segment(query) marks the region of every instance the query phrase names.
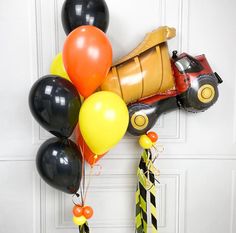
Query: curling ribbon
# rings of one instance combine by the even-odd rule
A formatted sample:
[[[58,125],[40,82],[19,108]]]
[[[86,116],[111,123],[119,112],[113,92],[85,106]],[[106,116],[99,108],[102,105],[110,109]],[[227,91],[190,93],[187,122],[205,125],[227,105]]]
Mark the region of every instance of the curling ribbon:
[[[147,233],[148,223],[148,216],[147,212],[148,206],[150,209],[150,216],[152,227],[152,233],[156,233],[158,232],[157,225],[157,221],[156,198],[156,180],[155,176],[159,176],[159,172],[158,170],[154,165],[152,159],[152,153],[150,149],[146,150],[145,149],[143,153],[142,153],[139,165],[137,172],[138,182],[136,193],[136,228],[136,232],[139,233]],[[147,203],[147,195],[150,195],[150,203]]]

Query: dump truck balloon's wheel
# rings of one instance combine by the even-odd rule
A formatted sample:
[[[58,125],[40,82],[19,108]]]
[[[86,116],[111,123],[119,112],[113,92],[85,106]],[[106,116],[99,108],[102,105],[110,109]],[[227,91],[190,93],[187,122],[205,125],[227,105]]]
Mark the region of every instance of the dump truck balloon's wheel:
[[[198,93],[198,100],[203,103],[209,103],[214,99],[215,95],[215,90],[213,86],[209,84],[204,84],[206,85],[203,85],[199,88]]]
[[[147,104],[137,103],[136,104],[132,104],[128,107],[129,111],[129,122],[128,131],[130,134],[138,136],[139,135],[145,134],[148,130],[152,128],[152,127],[156,122],[157,118],[155,112],[155,108],[152,106]]]
[[[141,110],[141,111],[136,112],[132,115],[131,119],[131,123],[134,128],[138,130],[142,130],[146,128],[149,122],[147,115]]]
[[[184,93],[179,96],[179,101],[181,106],[182,106],[187,110],[193,112],[204,111],[210,107],[217,101],[218,97],[218,95],[217,80],[213,77],[209,75],[203,75],[194,80],[191,84],[191,87]]]

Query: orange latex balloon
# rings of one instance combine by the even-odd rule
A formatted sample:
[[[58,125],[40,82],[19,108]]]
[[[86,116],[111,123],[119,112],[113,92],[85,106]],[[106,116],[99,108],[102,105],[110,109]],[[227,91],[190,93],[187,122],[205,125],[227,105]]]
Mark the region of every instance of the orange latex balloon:
[[[83,207],[78,205],[75,205],[73,209],[73,215],[76,217],[81,217],[83,214]]]
[[[80,149],[82,154],[83,155],[86,162],[92,166],[93,165],[97,163],[106,153],[105,153],[101,155],[95,155],[90,149],[87,145],[82,136],[80,130],[78,126],[76,128],[75,134],[76,138],[76,142]]]
[[[147,133],[147,135],[153,143],[157,142],[158,138],[158,136],[155,132],[151,131]]]
[[[83,215],[86,219],[90,219],[93,215],[94,212],[93,211],[92,207],[88,206],[84,206],[86,207],[83,207]]]
[[[99,29],[95,27],[90,25],[86,25],[77,28],[69,34],[65,42],[63,50],[63,62],[66,70],[72,82],[76,87],[80,94],[86,98],[90,95],[102,84],[106,77],[112,64],[112,48],[110,43],[104,32]]]

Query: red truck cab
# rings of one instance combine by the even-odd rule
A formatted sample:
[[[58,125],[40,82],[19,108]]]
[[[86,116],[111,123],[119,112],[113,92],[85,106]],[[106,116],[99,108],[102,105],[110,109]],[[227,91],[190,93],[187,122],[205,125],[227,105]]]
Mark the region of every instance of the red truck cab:
[[[182,103],[182,107],[187,108],[194,112],[201,111],[205,110],[215,103],[218,98],[218,90],[217,85],[222,82],[222,80],[217,73],[213,72],[204,54],[194,57],[191,56],[186,53],[182,53],[181,55],[177,56],[177,52],[174,50],[171,62],[175,80],[177,95],[179,96],[180,104]]]

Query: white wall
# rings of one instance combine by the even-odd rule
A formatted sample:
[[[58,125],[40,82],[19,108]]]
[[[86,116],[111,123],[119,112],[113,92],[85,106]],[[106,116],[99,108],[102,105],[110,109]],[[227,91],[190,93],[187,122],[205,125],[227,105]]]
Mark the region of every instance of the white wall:
[[[108,35],[112,42],[115,53],[114,59],[124,55],[138,44],[143,38],[145,33],[161,25],[175,26],[177,30],[177,37],[169,42],[170,50],[186,51],[193,55],[205,53],[213,69],[220,74],[225,82],[219,87],[220,95],[219,101],[207,112],[199,114],[188,114],[178,111],[162,116],[155,128],[165,149],[157,164],[161,171],[161,184],[158,188],[158,209],[160,233],[236,233],[236,98],[235,94],[236,62],[235,53],[236,29],[235,20],[236,2],[232,0],[131,0],[122,1],[107,0],[110,10],[110,22]],[[61,48],[65,37],[60,20],[60,11],[63,0],[18,0],[6,1],[1,0],[0,5],[0,72],[1,76],[0,93],[1,104],[0,109],[0,233],[40,233],[77,232],[71,221],[72,202],[70,197],[54,190],[41,181],[35,167],[35,156],[38,146],[50,136],[32,119],[29,112],[27,99],[31,85],[41,76],[48,73],[51,60]],[[135,175],[140,152],[135,137],[126,136],[119,145],[104,158],[101,163],[103,170],[102,175],[93,179],[88,201],[95,208],[95,215],[91,221],[92,233],[130,233],[134,231],[134,194],[136,183]]]

